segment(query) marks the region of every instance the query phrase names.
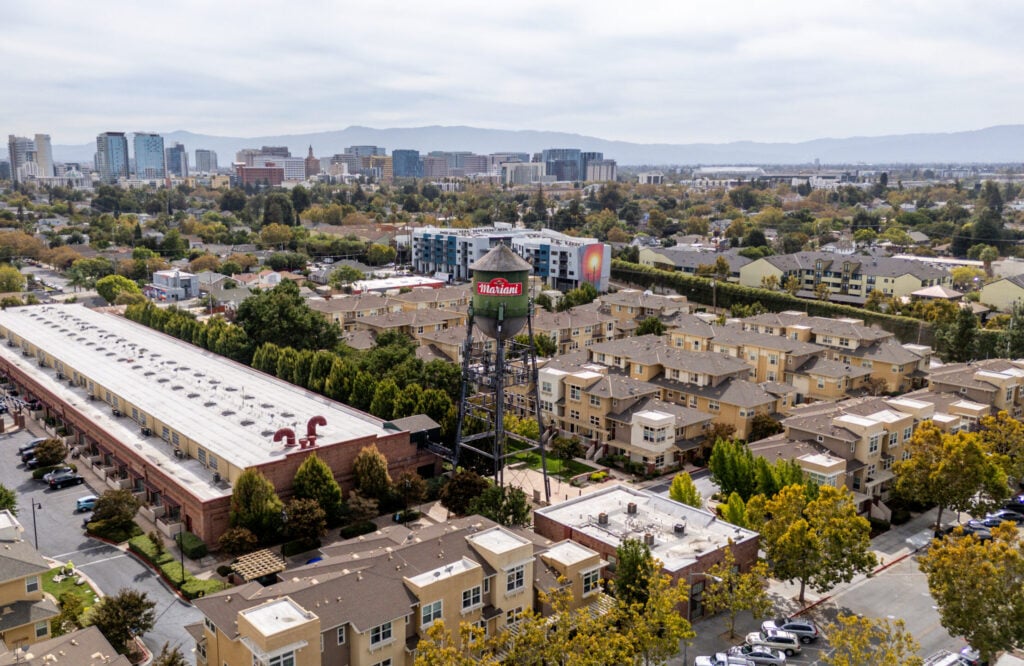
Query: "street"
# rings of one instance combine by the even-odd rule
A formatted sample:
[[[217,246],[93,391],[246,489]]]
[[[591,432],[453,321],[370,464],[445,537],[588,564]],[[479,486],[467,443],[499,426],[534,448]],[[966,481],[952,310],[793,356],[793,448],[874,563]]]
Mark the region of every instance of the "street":
[[[158,576],[131,556],[110,545],[86,536],[82,528],[83,514],[75,513],[75,499],[90,494],[100,494],[104,489],[91,489],[85,484],[51,491],[42,481],[32,480],[31,473],[17,460],[17,449],[32,439],[33,435],[26,430],[12,434],[0,435],[0,459],[6,462],[0,466],[0,483],[15,492],[18,498],[18,519],[25,528],[24,538],[37,544],[37,548],[42,555],[64,562],[70,561],[92,579],[104,594],[116,594],[122,587],[129,587],[145,592],[155,604],[156,625],[142,638],[149,648],[158,652],[165,642],[179,646],[189,663],[194,663],[194,640],[184,630],[184,625],[201,621],[202,616],[191,604],[182,601],[168,589]]]

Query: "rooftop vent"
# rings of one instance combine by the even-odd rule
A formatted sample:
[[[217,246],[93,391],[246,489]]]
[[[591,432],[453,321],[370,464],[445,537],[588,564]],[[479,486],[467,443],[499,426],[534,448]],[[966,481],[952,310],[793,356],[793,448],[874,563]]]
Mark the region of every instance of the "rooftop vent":
[[[603,512],[598,514],[598,525],[608,525],[608,514]]]
[[[681,536],[685,534],[686,526],[684,523],[676,523],[674,526],[674,534]]]
[[[188,398],[193,399],[197,397],[201,394],[197,393],[193,392],[194,393],[189,393],[187,396]]]
[[[636,503],[632,502],[631,502],[627,504],[627,514],[634,515],[637,513],[637,507]]]
[[[655,539],[654,534],[650,532],[646,532],[644,535],[644,544],[650,547],[655,545]]]

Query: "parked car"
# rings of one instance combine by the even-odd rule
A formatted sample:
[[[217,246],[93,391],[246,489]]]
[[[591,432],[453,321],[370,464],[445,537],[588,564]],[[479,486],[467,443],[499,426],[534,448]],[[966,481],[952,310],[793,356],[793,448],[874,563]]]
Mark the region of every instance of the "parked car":
[[[46,441],[46,438],[35,438],[24,445],[18,449],[18,455],[24,459],[25,453],[33,451],[41,442]]]
[[[83,477],[73,472],[67,472],[55,476],[50,479],[48,483],[51,488],[58,489],[70,485],[81,485],[84,481]]]
[[[801,652],[802,648],[800,640],[797,635],[790,632],[779,630],[768,630],[770,631],[752,632],[747,635],[745,641],[747,645],[766,647],[782,651],[788,656],[792,656]]]
[[[817,626],[811,620],[797,619],[788,619],[783,617],[765,621],[760,625],[763,632],[773,629],[787,631],[796,634],[803,644],[808,644],[817,640],[820,635]]]
[[[1003,508],[1013,511],[1024,512],[1024,494],[1018,494],[1010,499],[1004,504]]]
[[[709,656],[697,656],[694,662],[694,666],[755,666],[752,662],[742,657],[720,652]]]
[[[779,650],[761,646],[740,645],[729,649],[729,655],[739,656],[759,666],[785,666],[787,659],[785,654]]]
[[[73,473],[76,471],[69,466],[63,466],[57,467],[43,475],[43,476],[39,479],[45,483],[49,483],[52,478],[60,474],[69,473]]]
[[[88,495],[78,498],[76,501],[76,513],[88,512],[93,510],[98,499],[96,495]]]
[[[988,514],[980,522],[989,527],[996,527],[1004,521],[1012,522],[1019,525],[1024,522],[1024,514],[1005,509],[1002,509]]]
[[[957,529],[961,530],[960,535],[974,534],[980,540],[985,541],[992,538],[990,529],[980,521],[976,520],[970,520],[965,523],[959,525],[955,524],[945,526],[935,533],[935,538],[941,538],[950,535],[958,534]]]

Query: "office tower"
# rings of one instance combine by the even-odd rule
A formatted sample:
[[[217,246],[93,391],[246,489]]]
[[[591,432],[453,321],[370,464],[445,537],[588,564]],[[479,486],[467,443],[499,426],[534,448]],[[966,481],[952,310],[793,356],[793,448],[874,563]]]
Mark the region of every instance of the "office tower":
[[[18,137],[14,135],[9,135],[8,143],[10,164],[11,178],[14,183],[20,182],[19,173],[19,168],[24,166],[28,162],[35,148],[32,140],[25,137]]]
[[[463,173],[467,176],[483,174],[487,174],[490,170],[489,163],[489,157],[485,155],[467,154],[462,159],[462,165]]]
[[[254,157],[261,154],[261,151],[256,149],[242,149],[236,153],[235,163],[242,163],[248,166],[253,166]]]
[[[385,148],[371,145],[360,145],[347,147],[345,152],[349,154],[353,154],[361,158],[379,155],[382,156],[386,154]]]
[[[11,180],[11,171],[9,162],[0,160],[0,180]]]
[[[39,167],[39,177],[50,178],[55,175],[54,165],[52,155],[52,148],[49,134],[35,134],[34,138],[36,158],[35,159]]]
[[[276,157],[287,158],[291,157],[290,149],[286,146],[262,146],[259,152],[264,155],[271,155]]]
[[[615,160],[603,160],[592,160],[588,161],[587,168],[586,180],[597,182],[615,181],[617,178],[617,164]]]
[[[404,149],[397,149],[392,152],[394,178],[418,178],[422,177],[422,170],[420,160],[420,155],[418,150]]]
[[[369,166],[372,171],[374,176],[380,182],[385,183],[389,183],[393,182],[393,167],[392,158],[388,156],[376,155],[369,158],[370,162]]]
[[[308,178],[319,175],[320,171],[320,161],[314,154],[312,145],[309,145],[308,154],[305,160],[305,176]]]
[[[422,162],[423,177],[429,179],[443,178],[449,175],[448,161],[445,157],[429,156],[423,156]]]
[[[217,154],[214,150],[200,149],[195,149],[195,167],[197,172],[204,173],[212,173],[216,172],[218,168],[217,159]]]
[[[180,143],[176,143],[165,150],[168,175],[185,178],[189,176],[188,161],[188,154],[185,146]]]
[[[542,152],[541,161],[545,162],[547,175],[554,175],[556,181],[577,181],[585,177],[585,172],[581,174],[581,151],[577,149],[547,149]]]
[[[98,135],[96,141],[97,148],[96,159],[96,168],[103,183],[116,184],[120,178],[129,178],[129,155],[127,139],[124,132],[105,132]]]
[[[603,161],[604,159],[603,153],[599,152],[581,152],[580,157],[579,178],[582,180],[589,180],[588,175],[588,168],[590,163],[593,162]]]
[[[164,140],[162,136],[156,133],[136,132],[133,139],[136,179],[145,180],[165,179],[166,175]]]

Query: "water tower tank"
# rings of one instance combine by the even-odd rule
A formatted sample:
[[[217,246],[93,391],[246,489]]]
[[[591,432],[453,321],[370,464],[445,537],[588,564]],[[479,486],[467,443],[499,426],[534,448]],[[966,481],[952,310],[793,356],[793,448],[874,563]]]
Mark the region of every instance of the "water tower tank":
[[[501,340],[515,336],[525,325],[529,311],[528,279],[531,268],[530,264],[505,245],[499,244],[469,267],[473,272],[472,302],[474,322],[485,335],[498,339],[498,323],[502,323]]]

